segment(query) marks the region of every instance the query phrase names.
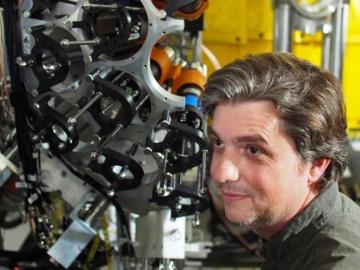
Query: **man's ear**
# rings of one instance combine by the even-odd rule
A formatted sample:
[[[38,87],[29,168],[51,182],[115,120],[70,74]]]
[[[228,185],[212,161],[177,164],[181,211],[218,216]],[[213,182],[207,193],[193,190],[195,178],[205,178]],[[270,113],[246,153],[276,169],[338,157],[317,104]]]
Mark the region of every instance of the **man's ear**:
[[[317,183],[320,178],[324,175],[325,171],[329,165],[331,161],[329,158],[321,158],[312,162],[311,167],[309,173],[308,183],[310,184],[314,184]]]

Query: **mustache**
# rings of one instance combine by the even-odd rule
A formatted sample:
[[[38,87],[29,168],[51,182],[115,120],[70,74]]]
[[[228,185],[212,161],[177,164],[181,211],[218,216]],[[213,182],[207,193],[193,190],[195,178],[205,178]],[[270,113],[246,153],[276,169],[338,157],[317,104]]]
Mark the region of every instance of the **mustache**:
[[[220,191],[225,191],[225,192],[241,194],[252,196],[252,191],[248,188],[241,185],[239,185],[239,183],[229,181],[224,183],[218,184],[218,187]]]

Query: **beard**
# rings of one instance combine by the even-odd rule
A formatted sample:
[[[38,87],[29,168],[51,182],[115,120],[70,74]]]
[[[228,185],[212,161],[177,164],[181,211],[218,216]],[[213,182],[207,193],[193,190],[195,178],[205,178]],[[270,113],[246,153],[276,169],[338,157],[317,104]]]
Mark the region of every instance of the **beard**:
[[[238,214],[233,214],[228,208],[225,204],[225,215],[229,221],[233,222],[231,223],[236,223],[240,225],[248,228],[248,229],[256,231],[256,230],[263,229],[274,226],[276,222],[275,223],[274,218],[270,211],[257,211],[244,218],[240,218],[236,215]]]
[[[276,232],[277,228],[281,227],[287,223],[295,206],[296,201],[291,201],[281,207],[278,205],[261,202],[261,193],[259,194],[247,186],[241,186],[236,183],[230,182],[226,182],[216,186],[216,190],[212,195],[217,198],[217,201],[221,201],[220,206],[227,220],[234,224],[238,224],[256,233],[262,237],[272,232]],[[236,193],[248,195],[252,201],[248,206],[241,203],[228,203],[223,201],[220,194],[220,189],[232,191]]]
[[[252,230],[263,229],[274,225],[274,218],[269,209],[253,209],[249,215],[241,218],[239,217],[237,209],[238,205],[227,205],[225,202],[223,206],[224,208],[226,217],[230,222],[238,224]],[[218,196],[221,196],[219,190],[224,189],[229,190],[243,194],[246,194],[250,196],[255,196],[254,192],[249,189],[248,187],[244,187],[240,186],[236,183],[230,182],[226,182],[219,185],[218,190]]]
[[[225,214],[226,218],[232,223],[237,224],[246,228],[265,238],[265,236],[274,231],[286,218],[291,210],[290,204],[285,210],[280,213],[275,213],[273,208],[262,209],[256,208],[254,209],[246,215],[240,214],[241,212],[236,211],[233,207],[225,204],[224,206]]]

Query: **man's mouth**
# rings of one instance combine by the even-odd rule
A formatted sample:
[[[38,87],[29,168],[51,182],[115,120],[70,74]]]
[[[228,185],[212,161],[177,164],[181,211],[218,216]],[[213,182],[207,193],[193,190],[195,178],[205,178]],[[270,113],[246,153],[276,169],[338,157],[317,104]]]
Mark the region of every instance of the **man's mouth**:
[[[226,190],[221,190],[221,194],[224,201],[230,202],[234,201],[238,201],[246,199],[250,197],[248,194],[242,193],[236,193]]]

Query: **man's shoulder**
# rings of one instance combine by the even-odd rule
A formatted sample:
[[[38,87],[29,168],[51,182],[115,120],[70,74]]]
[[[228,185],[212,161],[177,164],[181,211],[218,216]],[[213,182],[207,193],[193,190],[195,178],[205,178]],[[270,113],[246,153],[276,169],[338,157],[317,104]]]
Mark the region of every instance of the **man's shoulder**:
[[[359,217],[360,215],[360,206],[347,196],[341,193],[340,192],[341,200],[341,210],[343,214],[350,214],[350,216],[355,216]],[[360,223],[360,220],[359,221]]]
[[[303,215],[302,219],[303,223],[299,222],[299,218],[288,231],[292,232],[288,238],[280,243],[277,250],[278,254],[276,264],[282,269],[360,269],[360,207],[348,198],[335,190],[324,199],[316,202]],[[269,260],[264,266],[272,265],[273,261]],[[303,225],[301,230],[298,229],[302,223]]]
[[[340,208],[336,211],[337,213],[328,221],[329,222],[313,235],[309,244],[314,258],[315,258],[314,264],[316,264],[318,269],[360,269],[360,207],[349,198],[342,194]]]
[[[360,238],[359,227],[355,230],[347,228],[339,223],[330,223],[312,237],[311,243],[309,243],[310,249],[309,249],[311,256],[309,256],[308,266],[311,266],[310,269],[340,269],[344,270],[349,269],[360,269]]]
[[[356,244],[360,247],[360,206],[358,205],[348,197],[345,195],[341,194],[341,198],[340,203],[336,208],[332,217],[328,219],[328,221],[325,226],[322,227],[314,237],[316,240],[316,235],[323,240],[327,239],[336,238],[349,238],[349,240],[359,240]]]

